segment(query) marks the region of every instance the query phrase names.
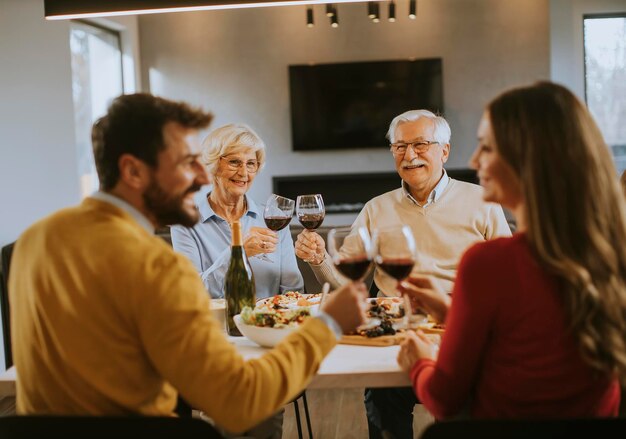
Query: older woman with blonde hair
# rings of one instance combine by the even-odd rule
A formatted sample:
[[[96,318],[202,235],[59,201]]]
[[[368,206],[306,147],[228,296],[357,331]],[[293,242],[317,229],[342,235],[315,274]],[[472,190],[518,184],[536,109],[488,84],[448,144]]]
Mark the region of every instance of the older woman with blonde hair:
[[[244,239],[243,245],[254,273],[257,298],[269,297],[290,290],[303,290],[303,279],[298,269],[289,227],[277,233],[265,227],[262,210],[251,198],[246,195],[258,173],[264,165],[266,155],[264,142],[251,128],[243,124],[229,124],[216,129],[207,136],[203,143],[201,160],[208,172],[213,178],[213,185],[209,190],[201,191],[197,206],[201,217],[200,222],[191,228],[173,226],[171,234],[174,249],[188,256],[196,267],[207,289],[213,298],[223,298],[224,279],[230,259],[231,233],[230,224],[237,219],[241,222]]]
[[[433,289],[427,278],[416,277],[402,284],[402,290],[447,325],[438,355],[424,334],[409,335],[398,356],[399,364],[409,373],[419,400],[439,419],[467,412],[475,418],[523,418],[617,416],[620,399],[620,382],[626,383],[626,245],[626,208],[609,149],[588,110],[568,89],[555,84],[543,82],[505,92],[488,105],[478,130],[479,144],[471,160],[485,189],[485,200],[502,204],[514,211],[519,230],[514,236],[474,245],[462,256],[451,301]]]

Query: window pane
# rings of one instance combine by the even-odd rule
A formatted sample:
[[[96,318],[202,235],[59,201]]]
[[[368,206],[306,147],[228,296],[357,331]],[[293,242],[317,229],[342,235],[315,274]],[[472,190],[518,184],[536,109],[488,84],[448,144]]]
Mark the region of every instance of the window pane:
[[[123,93],[122,68],[122,56],[120,48],[120,38],[118,33],[101,29],[81,23],[71,22],[70,42],[72,69],[72,83],[75,119],[75,132],[81,191],[83,198],[98,189],[98,180],[91,145],[91,126],[96,119],[105,114],[108,105],[112,99]]]
[[[617,168],[620,173],[626,169],[626,21],[625,17],[597,18],[590,17],[584,19],[584,36],[586,84],[586,97],[588,106],[595,118],[607,142],[612,148]]]

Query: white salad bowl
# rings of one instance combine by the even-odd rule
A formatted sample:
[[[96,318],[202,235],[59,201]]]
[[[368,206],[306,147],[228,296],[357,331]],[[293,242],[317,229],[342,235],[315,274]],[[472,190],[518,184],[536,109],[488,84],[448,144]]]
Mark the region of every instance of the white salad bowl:
[[[275,347],[280,341],[293,332],[298,330],[299,326],[288,326],[280,328],[261,327],[247,324],[243,322],[241,315],[235,315],[234,320],[235,324],[243,336],[263,347]]]

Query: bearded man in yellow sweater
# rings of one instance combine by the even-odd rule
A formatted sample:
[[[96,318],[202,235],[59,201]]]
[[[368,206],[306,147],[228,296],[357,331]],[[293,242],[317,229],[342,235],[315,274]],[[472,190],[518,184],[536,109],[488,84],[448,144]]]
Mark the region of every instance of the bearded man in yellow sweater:
[[[95,123],[92,138],[101,191],[86,199],[78,206],[62,210],[31,226],[18,240],[14,252],[9,290],[14,358],[19,378],[17,385],[17,410],[19,414],[150,415],[172,415],[178,391],[192,405],[208,414],[220,427],[232,432],[241,432],[264,420],[303,390],[343,331],[351,331],[363,321],[364,285],[351,285],[330,295],[319,316],[308,320],[301,328],[260,359],[245,362],[228,341],[209,309],[209,299],[193,265],[154,234],[155,227],[171,224],[193,225],[198,219],[192,194],[210,181],[198,158],[197,130],[207,127],[212,115],[179,103],[144,94],[117,97],[104,117]]]
[[[413,273],[430,276],[442,291],[451,291],[460,257],[466,249],[477,242],[511,234],[501,206],[483,201],[481,186],[450,179],[443,167],[449,158],[451,130],[446,120],[426,110],[412,110],[399,115],[391,122],[387,135],[397,171],[402,180],[401,187],[369,200],[354,222],[353,227],[365,227],[371,232],[377,228],[405,225],[410,227],[415,237],[418,260]],[[413,438],[412,414],[416,399],[410,388],[394,389],[367,389],[365,397],[370,438],[392,437],[397,438]],[[336,286],[345,282],[333,267],[325,248],[324,240],[315,232],[303,231],[298,237],[296,244],[296,255],[310,264],[318,280],[327,281]],[[396,281],[376,268],[374,280],[382,295],[396,295]],[[350,254],[350,249],[342,248],[342,253]]]

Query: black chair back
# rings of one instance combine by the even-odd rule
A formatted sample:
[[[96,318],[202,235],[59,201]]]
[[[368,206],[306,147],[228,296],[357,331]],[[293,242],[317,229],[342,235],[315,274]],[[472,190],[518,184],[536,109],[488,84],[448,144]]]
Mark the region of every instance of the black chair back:
[[[2,247],[0,254],[0,265],[2,272],[0,278],[0,301],[3,337],[5,360],[5,366],[8,370],[13,364],[11,345],[10,318],[10,314],[8,290],[8,281],[10,264],[15,242]]]
[[[496,439],[504,438],[511,439],[550,439],[579,437],[618,438],[626,438],[626,419],[618,418],[597,418],[593,419],[541,420],[477,420],[447,421],[435,423],[429,426],[422,435],[420,439],[455,439],[465,437],[469,438]]]
[[[185,439],[189,438],[218,439],[223,437],[216,429],[206,422],[196,419],[183,419],[168,417],[92,417],[70,416],[10,416],[8,417],[0,417],[0,436],[4,439],[28,439],[41,437],[82,438],[148,438],[153,439],[176,438]]]

